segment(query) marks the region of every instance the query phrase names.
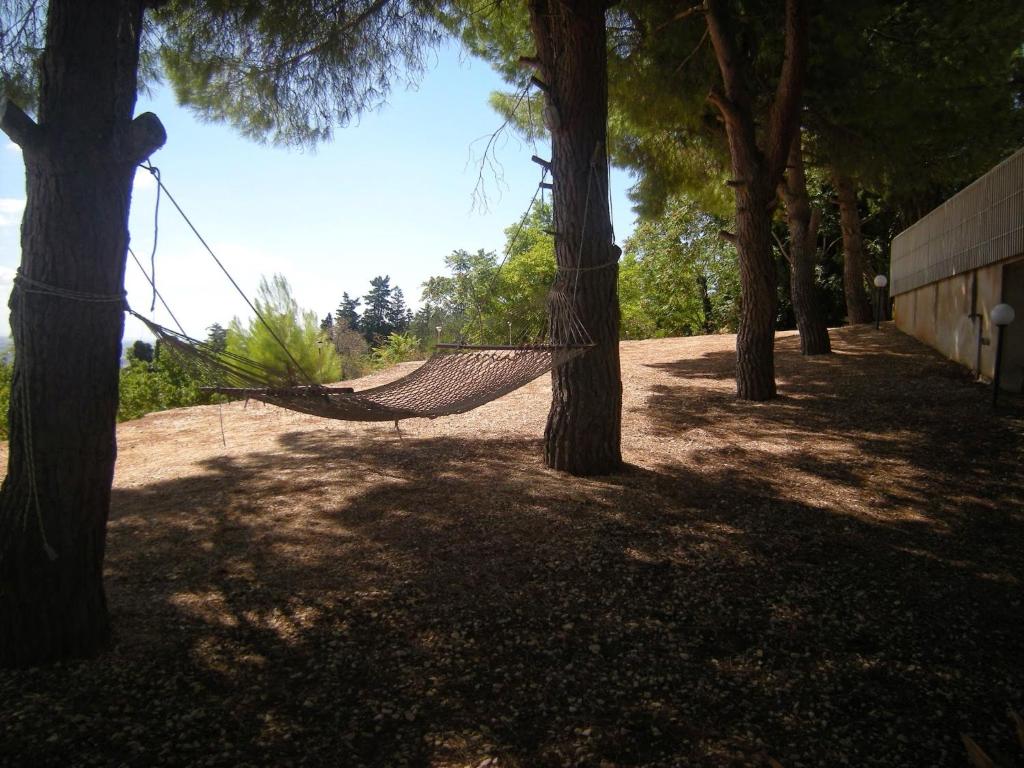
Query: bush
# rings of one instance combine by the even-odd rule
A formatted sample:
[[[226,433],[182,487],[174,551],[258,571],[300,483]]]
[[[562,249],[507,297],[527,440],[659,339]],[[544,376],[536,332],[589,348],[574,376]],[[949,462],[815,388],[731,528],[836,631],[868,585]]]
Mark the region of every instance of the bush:
[[[259,363],[269,372],[269,385],[286,386],[305,383],[297,366],[317,383],[337,382],[341,374],[341,364],[334,346],[325,336],[315,312],[302,310],[292,296],[289,284],[282,275],[274,275],[271,280],[262,279],[255,304],[267,325],[257,319],[250,320],[245,327],[237,317],[233,320],[228,331],[227,346],[229,352]]]
[[[373,350],[372,359],[377,367],[385,367],[411,360],[420,358],[421,354],[418,339],[410,333],[390,333],[385,343]]]

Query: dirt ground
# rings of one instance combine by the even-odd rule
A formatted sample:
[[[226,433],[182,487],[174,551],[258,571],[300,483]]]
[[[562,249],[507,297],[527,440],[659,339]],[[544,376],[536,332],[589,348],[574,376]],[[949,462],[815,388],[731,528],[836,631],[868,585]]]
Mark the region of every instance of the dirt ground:
[[[116,638],[101,659],[0,675],[0,764],[34,766],[570,766],[845,766],[965,766],[964,732],[1007,765],[1024,765],[1007,712],[1024,710],[1024,404],[1017,398],[994,415],[987,386],[890,327],[833,330],[834,356],[801,360],[793,333],[778,338],[779,399],[756,405],[734,399],[732,335],[623,343],[623,471],[613,476],[579,480],[544,469],[540,450],[550,388],[547,377],[467,415],[392,425],[328,422],[258,404],[183,408],[123,424],[108,543],[107,586]]]

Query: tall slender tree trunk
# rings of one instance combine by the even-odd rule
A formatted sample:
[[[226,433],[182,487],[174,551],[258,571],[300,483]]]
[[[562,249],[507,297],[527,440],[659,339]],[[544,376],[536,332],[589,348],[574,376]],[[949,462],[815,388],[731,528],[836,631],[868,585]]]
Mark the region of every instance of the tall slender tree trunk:
[[[831,352],[828,330],[818,301],[814,277],[817,232],[820,222],[820,212],[811,208],[807,187],[802,151],[801,133],[797,131],[793,138],[784,181],[779,187],[780,196],[784,199],[789,237],[790,295],[800,335],[801,352],[805,355],[827,354]]]
[[[709,283],[707,275],[701,271],[696,278],[701,299],[703,319],[702,326],[702,330],[704,334],[710,334],[715,331],[714,310],[709,291]]]
[[[844,293],[846,302],[848,322],[852,324],[859,324],[873,322],[872,309],[865,290],[864,278],[866,261],[864,251],[856,188],[851,178],[835,169],[833,175],[833,182],[836,189],[843,242],[844,263],[843,267]]]
[[[731,238],[737,246],[742,297],[737,343],[737,395],[744,400],[765,400],[775,396],[774,357],[774,332],[776,301],[776,276],[772,251],[771,220],[776,201],[776,187],[782,177],[793,133],[798,129],[798,118],[807,60],[808,11],[804,0],[785,0],[785,51],[776,90],[766,115],[755,114],[755,100],[752,93],[752,63],[737,40],[738,34],[726,0],[705,0],[705,17],[722,78],[723,89],[713,88],[708,98],[722,114],[728,139],[736,203],[736,232]],[[763,131],[757,129],[758,121],[765,123]]]
[[[108,638],[109,624],[102,578],[106,526],[116,450],[115,438],[128,213],[135,166],[165,140],[156,116],[144,115],[132,121],[144,3],[140,0],[108,0],[94,3],[77,0],[51,0],[48,12],[37,125],[12,103],[3,104],[0,126],[22,148],[27,174],[27,199],[21,234],[22,262],[9,305],[16,352],[11,396],[9,472],[0,491],[0,665],[19,666],[96,653]]]
[[[559,268],[553,295],[564,297],[595,343],[595,348],[552,372],[553,396],[545,433],[545,462],[550,467],[579,475],[605,474],[621,467],[621,387],[619,353],[619,311],[617,294],[618,248],[613,244],[608,199],[606,139],[607,101],[607,72],[605,18],[606,1],[600,0],[530,0],[528,5],[539,65],[539,77],[547,84],[552,145],[553,198],[556,260]],[[553,301],[552,334],[556,341],[572,341],[569,325],[572,319],[557,311],[560,301]]]

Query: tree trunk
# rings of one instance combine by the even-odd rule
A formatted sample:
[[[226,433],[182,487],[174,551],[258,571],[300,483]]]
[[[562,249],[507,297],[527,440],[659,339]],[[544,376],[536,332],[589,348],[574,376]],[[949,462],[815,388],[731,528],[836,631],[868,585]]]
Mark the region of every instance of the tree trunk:
[[[701,298],[703,318],[702,328],[703,334],[711,334],[715,331],[714,310],[709,291],[709,283],[707,275],[702,272],[697,275],[697,283]]]
[[[847,176],[838,171],[833,171],[833,180],[837,194],[843,242],[844,261],[843,276],[848,322],[852,324],[869,323],[873,321],[872,309],[865,290],[864,276],[865,272],[865,258],[856,190],[853,181]]]
[[[792,303],[800,335],[801,352],[805,355],[827,354],[831,352],[828,330],[819,306],[814,278],[817,233],[821,215],[811,209],[803,160],[801,136],[798,130],[793,139],[785,178],[779,189],[785,204],[789,241],[790,290]]]
[[[529,13],[539,61],[539,77],[547,84],[552,145],[553,200],[557,273],[551,305],[552,339],[557,342],[575,341],[570,325],[575,317],[585,328],[596,347],[552,372],[553,396],[545,433],[545,461],[548,466],[578,475],[606,474],[621,467],[621,388],[619,354],[619,311],[617,294],[618,248],[613,245],[609,207],[606,145],[607,81],[605,2],[596,0],[529,0]]]
[[[737,393],[744,400],[766,400],[775,396],[774,359],[774,332],[776,301],[775,263],[772,254],[771,218],[776,202],[776,185],[781,181],[794,131],[798,130],[798,118],[807,60],[808,11],[803,0],[787,0],[785,8],[785,52],[775,93],[763,119],[762,144],[758,144],[756,101],[751,92],[753,63],[747,59],[745,49],[738,42],[734,21],[724,0],[705,0],[705,18],[725,89],[713,88],[708,98],[722,114],[728,139],[736,203],[736,232],[733,238],[738,250],[742,300],[737,341]]]
[[[756,166],[734,164],[734,171],[739,175],[746,169],[746,178],[757,177],[761,183],[753,184],[737,192],[736,244],[739,255],[739,271],[742,298],[737,339],[737,391],[740,399],[758,401],[770,399],[776,395],[774,360],[775,319],[777,304],[775,263],[772,252],[771,221],[770,205],[774,198],[764,172],[755,170]]]
[[[84,3],[79,0],[51,0],[48,12],[37,125],[12,104],[4,104],[1,126],[22,149],[27,173],[27,199],[21,234],[22,261],[10,302],[12,330],[16,349],[10,408],[10,446],[8,474],[0,491],[0,665],[22,666],[97,653],[108,638],[109,624],[102,578],[106,526],[116,450],[115,429],[123,316],[123,291],[129,205],[135,166],[163,142],[163,128],[152,114],[132,120],[136,94],[136,74],[144,4],[141,0]]]

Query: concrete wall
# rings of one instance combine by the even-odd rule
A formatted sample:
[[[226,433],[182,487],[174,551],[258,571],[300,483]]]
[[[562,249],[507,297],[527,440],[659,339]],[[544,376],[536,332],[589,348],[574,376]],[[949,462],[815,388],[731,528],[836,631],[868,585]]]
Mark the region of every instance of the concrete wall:
[[[989,311],[1004,300],[1017,310],[1017,320],[1008,328],[1005,340],[1001,382],[1004,388],[1019,392],[1024,382],[1024,260],[1010,264],[999,264],[987,266],[932,283],[898,295],[894,299],[894,317],[897,327],[987,378],[991,378],[994,370],[995,347],[993,343],[979,345],[979,338],[994,341],[994,330],[989,319]],[[971,317],[972,310],[981,317]]]

